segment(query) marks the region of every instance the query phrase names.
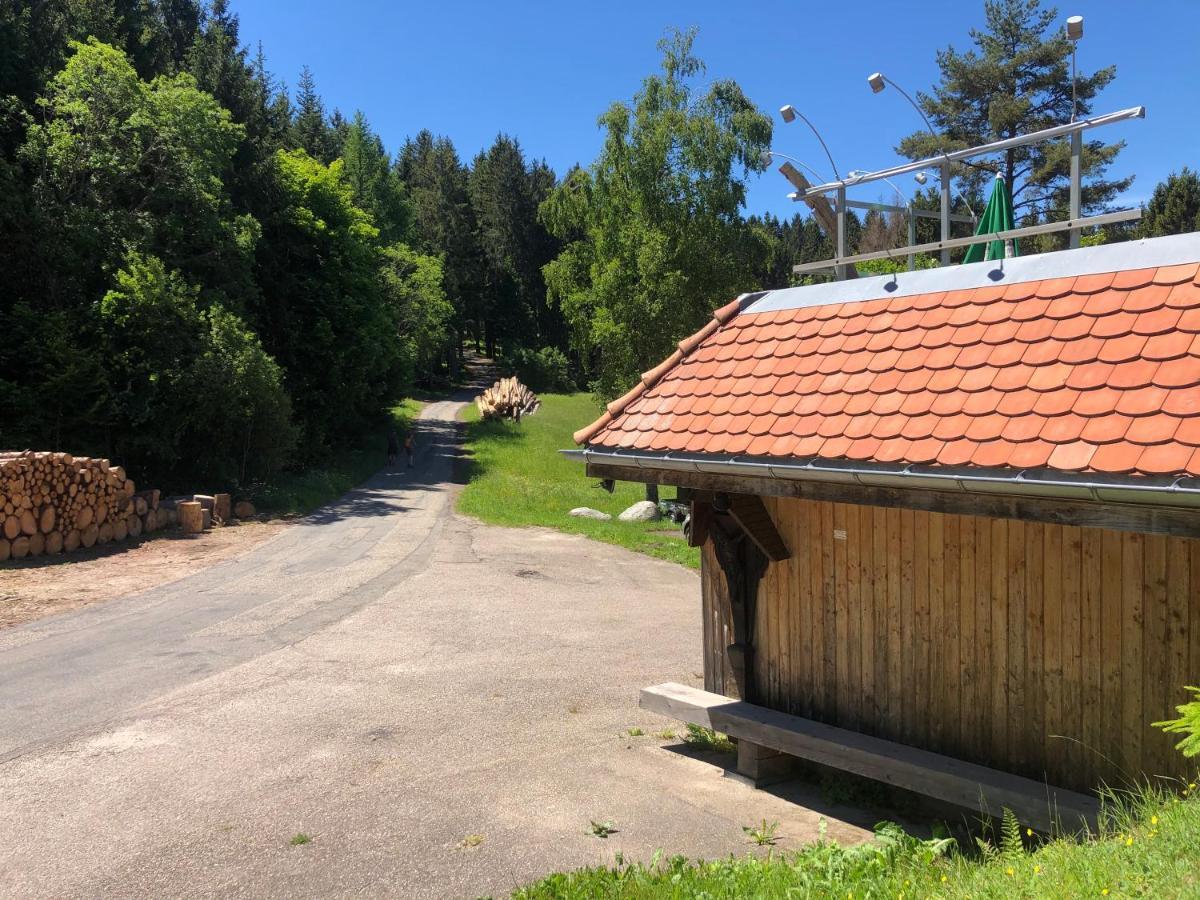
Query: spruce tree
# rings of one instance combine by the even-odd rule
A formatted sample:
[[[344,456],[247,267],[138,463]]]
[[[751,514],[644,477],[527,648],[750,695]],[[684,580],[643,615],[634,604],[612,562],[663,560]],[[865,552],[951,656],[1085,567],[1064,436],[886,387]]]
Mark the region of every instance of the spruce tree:
[[[918,92],[917,100],[939,133],[918,130],[901,141],[897,150],[913,160],[933,156],[942,151],[968,147],[1029,133],[1069,122],[1072,115],[1071,46],[1055,8],[1043,8],[1038,0],[990,0],[984,4],[985,27],[969,31],[974,47],[964,52],[951,45],[936,54],[942,80],[929,92]],[[962,192],[970,196],[982,196],[994,169],[1004,176],[1011,190],[1017,219],[1038,215],[1064,216],[1068,200],[1070,156],[1069,139],[1010,148],[999,157],[998,165],[981,160],[981,168],[957,166],[954,174],[962,180]],[[1082,206],[1084,213],[1098,211],[1129,186],[1133,178],[1111,179],[1105,176],[1124,144],[1093,139],[1084,141]],[[1096,96],[1116,78],[1115,65],[1077,74],[1076,113],[1080,119],[1092,113]]]

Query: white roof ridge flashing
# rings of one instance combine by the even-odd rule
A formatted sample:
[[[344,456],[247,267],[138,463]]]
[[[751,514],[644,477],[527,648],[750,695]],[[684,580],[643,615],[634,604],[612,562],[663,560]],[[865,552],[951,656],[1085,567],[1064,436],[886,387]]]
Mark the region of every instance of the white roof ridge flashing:
[[[882,299],[1013,284],[1057,278],[1125,271],[1200,262],[1200,232],[1189,233],[961,265],[875,276],[768,291],[744,307],[741,314],[749,314]]]

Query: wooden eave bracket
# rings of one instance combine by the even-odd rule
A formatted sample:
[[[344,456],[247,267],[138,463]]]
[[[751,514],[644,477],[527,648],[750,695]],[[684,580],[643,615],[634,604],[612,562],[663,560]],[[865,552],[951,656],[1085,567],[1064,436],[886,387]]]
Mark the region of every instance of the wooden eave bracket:
[[[729,499],[728,514],[765,555],[770,561],[779,561],[789,558],[791,554],[785,542],[775,526],[760,496],[748,494],[730,494]]]

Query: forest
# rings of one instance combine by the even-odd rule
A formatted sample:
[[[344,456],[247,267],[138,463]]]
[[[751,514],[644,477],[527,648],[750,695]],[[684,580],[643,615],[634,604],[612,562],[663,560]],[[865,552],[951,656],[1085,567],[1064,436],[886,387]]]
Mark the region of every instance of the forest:
[[[633,98],[596,112],[604,143],[596,160],[558,174],[505,133],[467,160],[449,138],[422,130],[389,150],[363,111],[328,110],[307,67],[290,90],[270,69],[264,49],[247,47],[226,0],[47,0],[0,4],[0,449],[55,449],[110,458],[167,489],[194,480],[242,487],[329,456],[380,422],[386,408],[419,386],[452,381],[468,349],[491,356],[539,390],[592,390],[601,402],[618,395],[727,299],[745,291],[790,284],[793,263],[832,256],[829,241],[810,217],[751,217],[745,212],[746,181],[771,165],[772,121],[731,79],[709,80],[694,50],[695,31],[670,32],[660,43],[662,63]],[[1044,127],[1019,110],[1006,123],[972,118],[980,91],[1041,91],[1049,100],[1034,107],[1050,119],[1063,113],[1066,46],[1037,2],[1010,0],[989,6],[989,32],[1017,36],[1003,47],[977,34],[977,55],[940,57],[942,84],[920,98],[944,137],[914,133],[897,150],[913,158],[1005,129]],[[1065,156],[1051,150],[1007,162],[1023,224],[1059,214],[1065,199]],[[1193,229],[1200,225],[1200,187],[1187,168],[1157,189],[1140,227],[1090,236],[1094,242]],[[1091,143],[1085,157],[1085,210],[1104,209],[1130,182],[1104,178],[1121,146]],[[897,220],[871,211],[851,226],[852,245],[864,251],[896,243]],[[1080,111],[1116,76],[1111,67],[1079,78]],[[967,171],[959,189],[981,206],[985,181]],[[936,188],[915,199],[933,206]],[[1018,83],[1032,70],[1037,84]]]

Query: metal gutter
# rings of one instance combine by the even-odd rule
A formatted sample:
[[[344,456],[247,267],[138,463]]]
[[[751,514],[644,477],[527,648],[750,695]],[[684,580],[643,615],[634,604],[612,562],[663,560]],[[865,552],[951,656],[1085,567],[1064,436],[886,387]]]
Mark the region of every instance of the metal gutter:
[[[1042,470],[1005,471],[956,468],[936,469],[913,466],[870,466],[824,462],[813,459],[805,461],[764,460],[740,457],[679,456],[668,454],[643,454],[585,449],[559,450],[564,455],[582,461],[660,471],[763,477],[780,480],[850,483],[866,487],[937,490],[978,494],[1012,494],[1034,498],[1072,499],[1102,503],[1153,505],[1200,508],[1200,479],[1187,477],[1136,480],[1114,476],[1111,481],[1091,475],[1076,478],[1069,476],[1050,477]]]

